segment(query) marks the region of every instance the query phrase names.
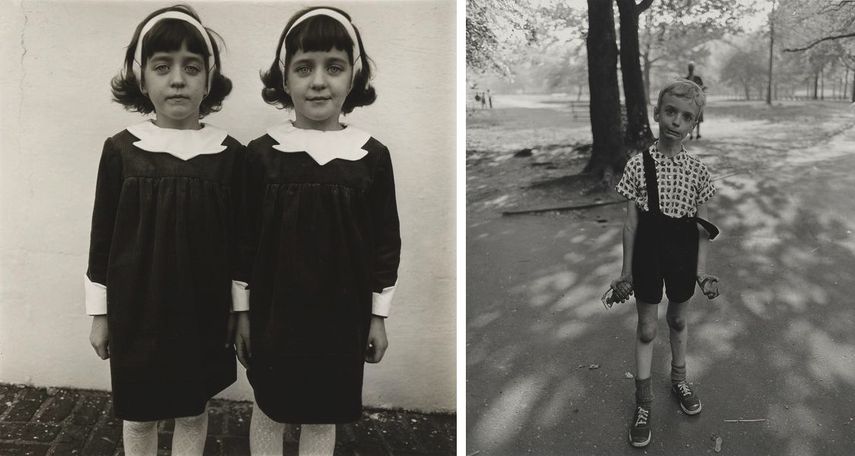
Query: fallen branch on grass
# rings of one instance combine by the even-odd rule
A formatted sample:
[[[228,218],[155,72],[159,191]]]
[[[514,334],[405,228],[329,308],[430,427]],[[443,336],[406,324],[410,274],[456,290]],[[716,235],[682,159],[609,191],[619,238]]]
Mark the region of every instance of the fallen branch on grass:
[[[593,208],[609,205],[625,203],[626,200],[618,200],[616,201],[610,201],[586,204],[570,206],[562,206],[545,208],[511,211],[503,211],[501,215],[514,215],[529,214],[558,211],[568,211]]]
[[[767,420],[765,419],[735,419],[731,420],[725,419],[724,422],[729,423],[739,423],[760,422],[764,422]]]

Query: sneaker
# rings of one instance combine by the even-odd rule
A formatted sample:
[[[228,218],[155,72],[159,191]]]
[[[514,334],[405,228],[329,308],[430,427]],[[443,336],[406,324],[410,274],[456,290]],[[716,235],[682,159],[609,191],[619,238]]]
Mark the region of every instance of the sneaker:
[[[701,412],[702,406],[700,399],[697,396],[686,381],[682,381],[672,385],[671,392],[676,396],[680,403],[681,409],[688,415],[695,415]]]
[[[641,405],[637,405],[630,428],[629,439],[632,446],[638,448],[646,447],[649,443],[651,439],[650,416],[650,409]]]

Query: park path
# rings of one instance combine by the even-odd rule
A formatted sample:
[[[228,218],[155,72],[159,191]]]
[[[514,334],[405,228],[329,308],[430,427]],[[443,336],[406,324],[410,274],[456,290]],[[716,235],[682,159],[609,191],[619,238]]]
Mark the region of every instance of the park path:
[[[711,216],[724,232],[713,244],[707,269],[721,277],[723,295],[711,302],[700,296],[694,297],[690,317],[689,375],[704,403],[703,414],[687,418],[668,394],[669,351],[666,326],[662,317],[654,352],[653,442],[644,451],[629,447],[626,435],[633,402],[633,351],[635,312],[630,304],[606,311],[598,300],[620,268],[623,206],[608,206],[594,210],[527,216],[500,216],[497,211],[471,211],[467,220],[467,422],[467,455],[624,455],[639,454],[688,455],[713,454],[715,436],[722,438],[722,455],[855,455],[855,309],[851,292],[855,265],[855,114],[846,104],[819,103],[807,109],[786,107],[746,118],[707,114],[703,139],[687,145],[712,168],[719,192],[711,204]],[[725,423],[725,419],[766,419],[750,423]]]

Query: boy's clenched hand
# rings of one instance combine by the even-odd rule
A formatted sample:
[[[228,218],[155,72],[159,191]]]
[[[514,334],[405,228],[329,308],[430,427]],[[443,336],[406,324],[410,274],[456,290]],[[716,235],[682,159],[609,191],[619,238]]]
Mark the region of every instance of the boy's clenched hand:
[[[719,294],[719,280],[716,276],[709,274],[703,273],[698,274],[697,282],[703,293],[707,298],[711,300],[716,298]]]

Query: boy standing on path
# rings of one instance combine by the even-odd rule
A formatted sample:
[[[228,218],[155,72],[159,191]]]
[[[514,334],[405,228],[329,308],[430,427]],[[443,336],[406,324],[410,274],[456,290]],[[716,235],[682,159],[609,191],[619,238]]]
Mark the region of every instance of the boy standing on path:
[[[718,228],[706,221],[707,209],[704,205],[715,193],[708,170],[701,161],[687,152],[681,142],[693,129],[705,105],[703,89],[690,80],[678,80],[665,87],[660,93],[653,117],[659,124],[659,139],[649,148],[628,161],[617,191],[628,199],[627,212],[623,235],[623,266],[621,276],[611,284],[616,302],[624,302],[634,291],[638,318],[635,353],[636,363],[636,405],[629,435],[630,443],[635,447],[645,447],[651,440],[650,412],[653,395],[651,387],[651,371],[653,344],[657,332],[658,304],[661,300],[664,286],[668,299],[667,320],[670,334],[672,391],[686,415],[695,415],[701,412],[701,401],[686,381],[687,307],[696,283],[709,300],[718,296],[718,279],[705,271],[708,242],[718,234]]]

